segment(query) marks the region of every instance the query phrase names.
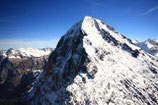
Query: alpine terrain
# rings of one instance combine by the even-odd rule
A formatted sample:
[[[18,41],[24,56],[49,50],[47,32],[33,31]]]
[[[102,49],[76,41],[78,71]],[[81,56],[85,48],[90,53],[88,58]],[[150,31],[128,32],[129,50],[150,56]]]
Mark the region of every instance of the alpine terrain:
[[[158,59],[155,57],[145,52],[138,47],[133,44],[130,39],[127,39],[126,37],[115,31],[113,27],[109,25],[105,25],[102,21],[91,17],[86,16],[86,17],[71,27],[61,38],[57,46],[50,56],[45,70],[40,74],[37,80],[32,87],[24,97],[24,99],[28,104],[37,105],[97,105],[158,105]]]
[[[47,61],[48,57],[50,53],[53,49],[51,48],[38,49],[30,48],[24,49],[26,48],[22,48],[15,50],[12,47],[11,49],[2,51],[0,53],[0,105],[17,105],[17,103],[20,99],[20,96],[28,90],[30,89],[31,85],[34,80],[43,69]]]
[[[145,51],[149,53],[154,56],[158,57],[158,40],[150,39],[147,40],[143,42],[136,42],[135,44],[139,47],[143,49]]]

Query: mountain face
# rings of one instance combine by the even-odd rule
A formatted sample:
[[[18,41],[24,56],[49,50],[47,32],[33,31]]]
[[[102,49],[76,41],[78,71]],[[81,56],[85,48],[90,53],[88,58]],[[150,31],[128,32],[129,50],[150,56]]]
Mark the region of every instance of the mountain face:
[[[82,105],[157,105],[158,103],[158,59],[150,55],[142,50],[138,47],[133,44],[130,39],[127,39],[126,37],[115,31],[113,27],[109,25],[105,25],[102,21],[86,16],[84,19],[78,22],[69,29],[61,38],[55,50],[51,54],[47,63],[46,68],[40,75],[38,79],[34,85],[29,91],[27,95],[25,95],[24,99],[28,104],[37,105],[67,105],[71,104]]]
[[[152,55],[158,58],[158,40],[149,39],[143,42],[136,42],[135,44],[142,49]]]
[[[1,51],[0,54],[0,105],[2,104],[5,105],[14,105],[19,99],[22,93],[26,92],[30,88],[31,84],[37,76],[43,69],[47,61],[48,57],[50,53],[53,49],[50,48],[40,49],[27,48],[27,49],[22,48],[17,50],[15,50],[11,48],[11,49],[5,51]]]

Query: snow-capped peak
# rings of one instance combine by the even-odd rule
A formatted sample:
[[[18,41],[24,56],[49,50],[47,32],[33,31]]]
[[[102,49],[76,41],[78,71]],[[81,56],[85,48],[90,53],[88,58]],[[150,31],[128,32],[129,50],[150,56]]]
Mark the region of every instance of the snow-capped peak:
[[[149,53],[154,56],[158,57],[158,40],[154,39],[147,39],[146,41],[142,42],[135,43],[136,45],[145,51]]]
[[[142,50],[138,47],[133,44],[130,39],[127,39],[126,37],[115,31],[113,27],[105,24],[99,20],[91,17],[86,17],[78,22],[69,29],[67,33],[62,36],[56,48],[50,56],[48,62],[44,71],[39,78],[38,82],[30,92],[28,100],[31,104],[36,105],[42,104],[43,105],[65,105],[69,104],[90,105],[135,105],[158,104],[158,83],[157,85],[158,77],[158,64],[157,59],[149,55]]]
[[[121,44],[126,44],[134,50],[135,49],[141,49],[136,46],[132,44],[132,41],[121,34],[115,31],[115,29],[111,26],[103,23],[101,20],[97,19],[94,18],[89,16],[85,16],[82,20],[78,22],[69,29],[65,35],[64,33],[64,36],[65,38],[70,37],[77,37],[77,35],[82,35],[78,33],[80,32],[78,31],[82,31],[83,35],[84,36],[88,36],[88,37],[93,39],[93,41],[94,41],[98,44],[101,40],[100,41],[99,37],[103,39],[106,39],[115,43],[116,45],[116,43]],[[100,42],[99,44],[101,44]]]
[[[158,40],[150,39],[149,39],[145,41],[145,43],[149,49],[158,50]]]
[[[135,44],[139,43],[139,41],[137,40],[133,40],[131,41]]]
[[[13,58],[18,58],[33,57],[40,57],[45,55],[49,55],[50,53],[53,49],[51,48],[43,49],[29,48],[20,48],[16,50],[15,50],[12,48],[9,49],[4,51],[2,51],[1,50],[0,55],[4,57]]]

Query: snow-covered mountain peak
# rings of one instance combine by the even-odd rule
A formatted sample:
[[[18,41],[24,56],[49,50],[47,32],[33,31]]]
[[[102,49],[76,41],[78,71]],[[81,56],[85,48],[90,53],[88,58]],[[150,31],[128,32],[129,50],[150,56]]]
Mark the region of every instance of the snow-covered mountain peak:
[[[2,51],[0,53],[1,56],[11,58],[20,58],[35,57],[40,57],[45,55],[49,55],[50,53],[53,49],[51,48],[40,49],[32,48],[20,48],[16,50],[12,48],[10,48],[10,49]]]
[[[132,40],[132,43],[136,44],[140,42],[137,40]]]
[[[135,43],[136,45],[145,51],[149,53],[154,56],[158,57],[158,40],[154,39],[147,39],[146,41],[142,42]]]
[[[149,49],[152,49],[155,50],[153,49],[158,50],[158,40],[150,39],[149,39],[145,41],[146,44]]]
[[[90,30],[90,33],[93,33],[93,30],[95,32],[103,27],[106,27],[107,30],[115,31],[113,27],[109,25],[105,25],[101,20],[97,19],[94,18],[89,16],[85,16],[84,18],[75,24],[68,30],[66,34],[69,34],[72,38],[73,34],[72,36],[73,31],[74,33],[79,30],[80,30],[84,31],[88,33]]]
[[[108,32],[110,30],[111,31],[115,31],[115,29],[111,26],[106,24],[106,26],[101,20],[97,19],[94,18],[89,16],[85,16],[83,20],[82,21],[82,27],[80,28],[87,30],[88,31],[89,30],[93,31],[91,29],[93,28],[98,29],[98,30],[103,28],[104,26],[104,30],[105,28]]]
[[[122,46],[124,44],[128,45],[131,49],[136,50],[134,49],[139,49],[139,48],[132,44],[132,41],[121,34],[115,31],[115,30],[112,26],[104,24],[101,20],[97,19],[94,18],[89,16],[85,16],[83,19],[72,26],[63,37],[64,37],[64,39],[68,38],[73,37],[76,39],[76,37],[79,37],[77,36],[84,38],[82,39],[89,38],[86,40],[90,40],[95,43],[98,44],[102,45],[102,43],[100,41],[106,42],[105,41],[109,43],[109,42],[115,44],[121,45]]]
[[[103,27],[105,28],[106,26],[107,29],[111,27],[109,25],[105,25],[102,21],[88,16],[87,16],[81,21],[82,23],[81,29],[88,33],[94,33],[92,32],[94,31],[95,32]],[[91,32],[89,32],[89,31],[90,31]]]
[[[127,39],[126,37],[115,31],[113,27],[109,25],[106,25],[102,22],[100,20],[89,17],[85,17],[84,19],[78,22],[69,29],[67,33],[62,36],[56,48],[52,53],[49,58],[46,68],[39,78],[35,86],[30,91],[28,100],[31,104],[36,105],[42,104],[43,105],[65,105],[69,104],[90,105],[136,105],[157,104],[158,94],[158,83],[157,85],[158,77],[158,64],[157,59],[149,55],[142,50],[138,47],[133,44],[130,39]]]

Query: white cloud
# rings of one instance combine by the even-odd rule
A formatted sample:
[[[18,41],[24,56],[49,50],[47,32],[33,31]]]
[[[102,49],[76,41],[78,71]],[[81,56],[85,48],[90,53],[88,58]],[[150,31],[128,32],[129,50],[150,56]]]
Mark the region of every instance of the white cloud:
[[[148,10],[144,13],[141,15],[146,15],[154,11],[158,10],[158,6],[154,6],[156,7],[152,7],[152,8]]]
[[[13,49],[22,48],[26,48],[30,47],[35,48],[40,48],[49,47],[54,48],[56,45],[58,41],[57,39],[53,40],[41,41],[30,41],[16,40],[0,40],[0,50],[2,50],[10,48],[15,48]]]

